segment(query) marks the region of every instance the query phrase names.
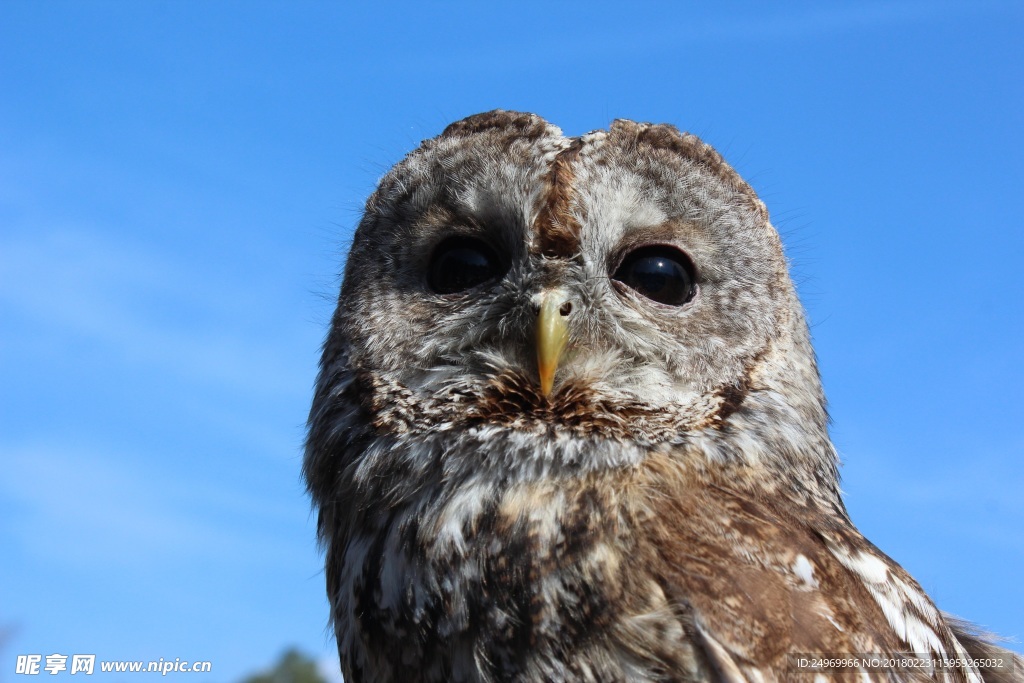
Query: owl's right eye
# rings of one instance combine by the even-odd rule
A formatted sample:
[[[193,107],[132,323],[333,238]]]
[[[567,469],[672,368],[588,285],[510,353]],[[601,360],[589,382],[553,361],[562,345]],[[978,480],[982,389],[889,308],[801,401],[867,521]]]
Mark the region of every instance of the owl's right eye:
[[[433,252],[428,271],[428,283],[431,289],[440,294],[450,294],[467,290],[495,279],[503,273],[503,268],[500,260],[489,246],[480,240],[466,237],[453,237],[442,242]]]

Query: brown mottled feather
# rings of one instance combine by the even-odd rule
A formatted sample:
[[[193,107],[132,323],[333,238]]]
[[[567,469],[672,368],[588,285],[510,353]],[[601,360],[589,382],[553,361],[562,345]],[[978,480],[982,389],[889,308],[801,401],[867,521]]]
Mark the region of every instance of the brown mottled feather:
[[[709,145],[671,126],[615,121],[610,129],[572,138],[533,114],[493,111],[455,122],[394,166],[369,199],[349,257],[311,408],[304,474],[319,514],[318,531],[326,550],[327,591],[345,679],[354,682],[717,681],[855,680],[854,673],[822,672],[819,677],[792,669],[792,655],[927,651],[952,657],[979,655],[1008,658],[1018,666],[929,673],[907,670],[865,671],[859,681],[1005,681],[1024,678],[1021,660],[936,609],[913,578],[860,534],[845,513],[815,357],[779,239],[755,193]],[[696,280],[691,299],[678,305],[658,304],[611,275],[630,251],[652,245],[685,254]],[[481,242],[500,257],[501,273],[462,292],[433,292],[427,276],[435,250],[452,236]],[[549,396],[539,390],[534,344],[538,300],[553,290],[573,304],[566,323],[570,342]]]

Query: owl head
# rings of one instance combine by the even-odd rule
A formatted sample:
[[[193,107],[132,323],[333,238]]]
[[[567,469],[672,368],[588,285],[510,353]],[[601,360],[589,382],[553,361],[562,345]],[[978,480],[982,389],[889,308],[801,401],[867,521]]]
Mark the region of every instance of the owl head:
[[[307,471],[314,495],[328,496],[341,468],[365,467],[372,453],[357,463],[339,463],[339,455],[382,435],[424,443],[423,458],[442,461],[445,474],[486,470],[510,478],[579,473],[631,465],[655,449],[682,449],[695,467],[733,467],[781,486],[798,486],[838,500],[835,454],[828,438],[824,400],[805,319],[790,278],[780,239],[757,195],[709,145],[672,127],[617,120],[609,128],[572,139],[536,115],[495,110],[454,123],[391,168],[368,201],[346,265],[337,311],[327,340],[311,418]],[[403,464],[415,476],[417,462]]]

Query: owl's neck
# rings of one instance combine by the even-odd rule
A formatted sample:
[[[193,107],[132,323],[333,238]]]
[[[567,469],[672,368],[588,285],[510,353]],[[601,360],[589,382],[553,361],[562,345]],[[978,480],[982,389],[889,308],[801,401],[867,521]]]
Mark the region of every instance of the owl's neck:
[[[346,470],[352,478],[344,486],[356,498],[349,503],[363,510],[394,510],[396,506],[420,509],[454,497],[466,502],[485,489],[500,491],[549,481],[568,488],[600,477],[624,477],[648,467],[652,461],[671,463],[678,475],[690,481],[692,486],[728,486],[731,490],[757,498],[769,498],[801,508],[811,505],[846,516],[838,489],[834,450],[826,435],[813,439],[805,434],[783,428],[762,441],[755,440],[759,415],[738,411],[726,428],[704,430],[672,441],[646,444],[595,435],[534,431],[492,426],[380,435],[373,437]]]
[[[665,455],[691,470],[729,478],[742,471],[744,487],[774,495],[810,496],[840,507],[836,453],[828,437],[821,393],[812,391],[798,369],[775,366],[770,353],[764,362],[769,371],[756,375],[711,416],[694,417],[671,406],[587,404],[588,396],[568,397],[561,403],[541,402],[530,393],[532,384],[511,379],[501,396],[426,397],[378,373],[346,369],[330,380],[338,400],[321,402],[327,412],[318,416],[311,433],[312,461],[352,479],[342,484],[392,503],[411,495],[400,490],[420,491],[430,482],[486,481],[498,486],[553,478],[568,479],[637,467],[653,454]],[[810,370],[816,387],[816,368]],[[320,435],[317,426],[329,427]]]

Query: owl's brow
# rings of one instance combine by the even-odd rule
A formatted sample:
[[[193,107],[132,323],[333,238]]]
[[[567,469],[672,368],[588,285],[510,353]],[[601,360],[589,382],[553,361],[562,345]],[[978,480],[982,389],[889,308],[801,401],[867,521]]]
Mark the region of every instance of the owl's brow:
[[[581,225],[571,209],[575,196],[575,172],[572,166],[578,158],[585,141],[581,138],[574,138],[570,145],[558,153],[552,161],[544,182],[546,187],[543,205],[534,222],[534,230],[535,238],[530,247],[530,252],[549,257],[571,259],[579,250],[579,242]]]

